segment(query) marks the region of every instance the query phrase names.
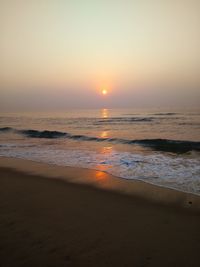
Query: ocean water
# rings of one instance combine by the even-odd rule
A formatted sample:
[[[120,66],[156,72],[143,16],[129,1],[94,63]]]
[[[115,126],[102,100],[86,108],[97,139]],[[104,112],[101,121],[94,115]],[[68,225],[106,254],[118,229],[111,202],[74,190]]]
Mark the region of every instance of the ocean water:
[[[64,166],[82,167],[104,171],[122,178],[123,179],[138,179],[161,186],[173,188],[178,190],[200,194],[200,111],[195,109],[191,110],[159,110],[125,109],[103,109],[99,110],[69,110],[64,112],[44,113],[4,113],[0,114],[0,156],[12,157],[26,159]]]

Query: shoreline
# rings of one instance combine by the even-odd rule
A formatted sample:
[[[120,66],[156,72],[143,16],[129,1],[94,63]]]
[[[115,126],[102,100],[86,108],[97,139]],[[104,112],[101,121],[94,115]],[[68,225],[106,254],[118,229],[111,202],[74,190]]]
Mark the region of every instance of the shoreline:
[[[32,160],[33,159],[26,159],[15,157],[0,156],[0,168],[1,166],[1,159],[18,160],[22,161],[26,161],[40,164],[48,166],[54,166],[58,168],[64,168],[75,169],[98,172],[104,173],[116,179],[121,179],[127,181],[139,182],[150,185],[165,189],[174,190],[174,191],[183,193],[191,195],[198,197],[200,197],[200,192],[199,194],[194,192],[186,191],[179,189],[175,187],[166,186],[143,180],[144,179],[134,178],[127,178],[120,176],[115,175],[110,173],[105,170],[99,170],[94,168],[84,167],[73,166],[63,165],[59,165],[54,163],[50,163]],[[11,166],[8,166],[12,168],[12,163],[11,161]],[[23,171],[21,167],[18,168]],[[6,165],[7,167],[7,162]],[[15,163],[14,166],[16,165]]]
[[[59,166],[54,164],[50,164],[28,160],[9,157],[11,158],[0,156],[0,168],[6,168],[16,170],[28,174],[32,174],[41,176],[46,178],[64,180],[62,181],[94,187],[102,190],[114,192],[131,196],[147,200],[156,203],[163,205],[178,206],[176,207],[185,208],[189,210],[200,211],[200,196],[196,194],[191,193],[178,190],[173,188],[157,185],[140,180],[132,179],[124,179],[110,174],[106,172],[97,170],[77,167],[63,166]]]
[[[105,172],[92,169],[83,168],[66,166],[61,166],[50,164],[16,158],[9,157],[4,157],[0,156],[0,168],[6,168],[16,170],[23,173],[28,174],[38,175],[44,178],[50,178],[62,180],[66,182],[84,185],[97,188],[102,190],[114,192],[127,195],[134,197],[140,198],[157,204],[174,206],[182,208],[189,210],[200,211],[200,196],[196,194],[191,193],[182,191],[176,189],[153,184],[137,179],[131,180],[118,177]]]
[[[136,191],[126,185],[121,192],[118,187],[122,183],[113,185],[113,178],[104,173],[74,168],[58,168],[54,166],[25,161],[4,159],[0,158],[0,265],[4,267],[39,266],[44,267],[65,266],[80,267],[84,266],[91,267],[129,266],[146,267],[191,266],[195,267],[199,266],[200,237],[199,233],[200,215],[198,210],[191,205],[190,208],[184,208],[185,194],[174,192],[165,191],[165,197],[176,196],[173,201],[163,202],[145,196],[152,186],[148,186],[137,182],[133,184]],[[153,191],[162,195],[164,191],[154,187]],[[83,182],[87,176],[87,182]]]

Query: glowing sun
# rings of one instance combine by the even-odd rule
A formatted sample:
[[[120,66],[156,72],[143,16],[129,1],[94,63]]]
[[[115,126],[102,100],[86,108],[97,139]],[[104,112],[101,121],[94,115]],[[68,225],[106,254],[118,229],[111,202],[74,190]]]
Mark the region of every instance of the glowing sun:
[[[102,92],[103,95],[106,95],[108,93],[106,89],[103,89]]]

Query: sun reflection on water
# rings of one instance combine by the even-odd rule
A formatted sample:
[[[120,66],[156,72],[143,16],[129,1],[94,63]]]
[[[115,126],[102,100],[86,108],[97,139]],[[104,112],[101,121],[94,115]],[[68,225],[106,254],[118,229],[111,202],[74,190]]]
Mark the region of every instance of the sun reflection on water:
[[[103,146],[99,152],[101,160],[101,162],[97,165],[96,166],[97,171],[96,172],[95,176],[95,180],[100,186],[104,186],[111,182],[110,181],[109,175],[107,172],[109,169],[113,167],[112,162],[111,164],[112,158],[111,160],[112,156],[113,147],[111,146]]]
[[[112,146],[104,146],[103,148],[102,146],[101,153],[102,154],[104,154],[109,155],[112,151]]]
[[[105,108],[101,110],[101,117],[104,118],[108,118],[109,114],[108,113],[108,109]]]
[[[108,145],[106,146],[102,146],[99,151],[100,162],[97,166],[96,164],[96,169],[99,171],[96,171],[96,177],[95,175],[96,180],[102,182],[107,180],[107,174],[105,173],[108,169],[112,167],[112,166],[109,162],[110,157],[111,159],[112,148],[113,150],[112,146]],[[109,118],[109,114],[108,109],[105,108],[101,110],[101,118],[105,119]],[[109,131],[107,130],[103,130],[99,133],[99,137],[105,139],[109,138]]]
[[[113,167],[110,163],[109,160],[110,162],[112,150],[112,146],[105,146],[101,148],[99,152],[100,160],[100,162],[97,166],[96,164],[96,169],[98,169],[100,171],[104,172]]]
[[[101,138],[108,138],[108,131],[102,131],[100,135]]]
[[[95,178],[97,181],[103,181],[107,180],[107,174],[105,172],[101,171],[96,171]]]

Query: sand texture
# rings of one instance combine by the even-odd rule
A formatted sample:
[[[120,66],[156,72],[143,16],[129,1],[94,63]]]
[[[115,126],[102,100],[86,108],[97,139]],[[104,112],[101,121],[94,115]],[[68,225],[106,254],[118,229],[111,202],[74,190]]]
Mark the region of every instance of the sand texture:
[[[30,266],[39,266],[43,267],[50,266],[130,266],[138,267],[153,266],[188,266],[199,266],[200,262],[200,214],[198,210],[156,203],[137,197],[100,189],[86,185],[76,184],[54,179],[47,179],[41,176],[7,168],[0,167],[0,267]],[[83,175],[79,169],[79,176]]]

